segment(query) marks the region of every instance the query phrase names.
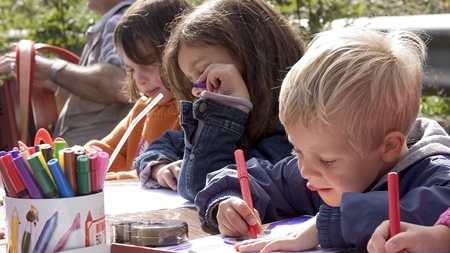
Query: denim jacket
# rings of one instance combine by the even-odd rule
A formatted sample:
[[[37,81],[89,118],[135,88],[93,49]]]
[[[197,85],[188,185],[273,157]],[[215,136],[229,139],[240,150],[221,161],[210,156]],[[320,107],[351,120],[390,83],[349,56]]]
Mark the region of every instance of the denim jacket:
[[[208,97],[202,97],[194,103],[186,101],[181,102],[181,110],[180,121],[183,131],[167,131],[164,135],[152,142],[146,151],[136,159],[134,167],[140,175],[149,162],[161,160],[174,161],[183,158],[177,187],[179,195],[190,201],[194,201],[196,194],[206,185],[206,174],[220,169],[227,165],[235,163],[234,156],[238,141],[241,139],[248,116],[248,112],[238,107],[217,101]],[[292,147],[287,138],[284,128],[281,124],[272,132],[267,134],[251,147],[244,150],[244,154],[247,160],[253,157],[259,158],[275,163],[291,154]]]
[[[250,159],[247,164],[254,208],[258,210],[261,219],[263,223],[305,215],[317,215],[316,224],[320,246],[327,248],[365,249],[368,241],[376,227],[383,221],[388,219],[387,174],[372,187],[361,193],[353,192],[343,193],[340,207],[333,207],[325,204],[316,191],[309,190],[306,186],[307,180],[301,177],[298,167],[297,157],[288,157],[274,165],[263,160],[255,159]],[[391,170],[399,174],[400,216],[402,221],[428,226],[432,226],[443,212],[450,206],[450,138],[443,128],[436,122],[428,119],[418,119],[407,139],[416,141]],[[202,225],[218,229],[215,211],[220,202],[234,196],[241,197],[240,189],[234,164],[228,167],[209,174],[206,187],[198,193],[195,201]]]

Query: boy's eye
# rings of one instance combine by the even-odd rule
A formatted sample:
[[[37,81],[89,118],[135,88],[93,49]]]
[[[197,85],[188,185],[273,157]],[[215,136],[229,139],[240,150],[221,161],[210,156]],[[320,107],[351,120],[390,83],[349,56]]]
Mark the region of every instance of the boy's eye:
[[[127,74],[133,74],[134,73],[134,69],[127,69]]]

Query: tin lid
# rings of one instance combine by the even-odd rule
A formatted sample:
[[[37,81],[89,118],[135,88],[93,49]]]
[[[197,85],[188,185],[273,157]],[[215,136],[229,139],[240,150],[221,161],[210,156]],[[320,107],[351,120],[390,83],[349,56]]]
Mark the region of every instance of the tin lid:
[[[180,244],[188,239],[188,225],[186,222],[178,220],[152,220],[148,221],[145,221],[140,224],[133,225],[131,229],[132,233],[131,243],[138,246],[167,246]]]

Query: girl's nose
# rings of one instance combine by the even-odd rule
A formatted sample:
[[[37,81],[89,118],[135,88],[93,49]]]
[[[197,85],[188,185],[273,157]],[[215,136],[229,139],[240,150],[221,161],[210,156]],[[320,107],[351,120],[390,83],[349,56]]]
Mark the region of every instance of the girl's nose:
[[[200,98],[200,95],[203,90],[204,90],[206,89],[198,88],[193,87],[192,89],[192,93],[195,97]]]
[[[141,75],[135,74],[135,81],[137,85],[146,85],[144,84],[148,83],[148,78],[145,78],[145,77]]]

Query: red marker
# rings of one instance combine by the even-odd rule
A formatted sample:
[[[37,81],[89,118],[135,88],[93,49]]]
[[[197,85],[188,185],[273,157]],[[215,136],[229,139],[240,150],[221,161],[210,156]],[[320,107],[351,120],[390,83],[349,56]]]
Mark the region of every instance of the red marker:
[[[29,199],[30,197],[29,193],[26,187],[24,182],[19,173],[13,162],[13,157],[10,153],[0,158],[3,164],[7,174],[17,194],[18,198],[25,198]]]
[[[400,232],[400,214],[399,197],[398,174],[394,172],[392,172],[388,174],[388,199],[389,211],[390,231],[390,235],[388,236],[392,237]]]
[[[243,151],[238,149],[234,152],[237,168],[238,178],[240,185],[242,195],[243,199],[252,211],[254,210],[253,203],[251,193],[249,185],[248,174],[244,156]],[[250,226],[249,224],[249,229],[252,239],[257,238],[257,229],[256,225]]]

